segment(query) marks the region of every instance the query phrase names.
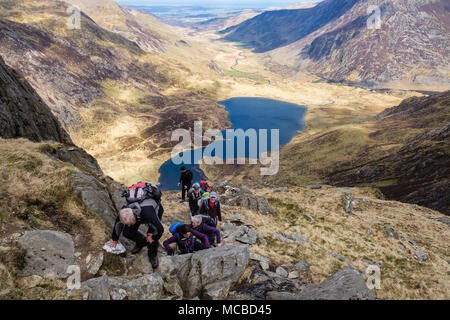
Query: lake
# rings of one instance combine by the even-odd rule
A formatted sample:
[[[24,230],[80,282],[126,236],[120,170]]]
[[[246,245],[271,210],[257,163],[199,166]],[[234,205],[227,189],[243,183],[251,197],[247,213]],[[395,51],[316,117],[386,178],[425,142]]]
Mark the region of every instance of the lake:
[[[229,114],[229,119],[232,125],[229,129],[241,129],[245,130],[253,128],[257,130],[262,129],[279,129],[279,143],[280,147],[290,142],[292,138],[298,134],[298,132],[304,130],[304,116],[306,112],[306,107],[295,104],[280,101],[271,99],[250,97],[238,97],[218,102],[218,104],[223,105]],[[182,164],[178,165],[174,164],[172,160],[168,160],[159,169],[160,176],[159,183],[162,190],[176,190],[180,188],[176,185],[179,179]],[[194,182],[208,179],[197,164],[183,164],[194,173]],[[246,157],[249,157],[248,143],[246,143],[247,147],[245,151]],[[226,152],[224,152],[223,159],[227,158]],[[258,159],[260,151],[258,147],[257,155]],[[212,143],[226,143],[222,141]],[[268,150],[270,152],[270,140]],[[221,131],[224,135],[226,131]]]

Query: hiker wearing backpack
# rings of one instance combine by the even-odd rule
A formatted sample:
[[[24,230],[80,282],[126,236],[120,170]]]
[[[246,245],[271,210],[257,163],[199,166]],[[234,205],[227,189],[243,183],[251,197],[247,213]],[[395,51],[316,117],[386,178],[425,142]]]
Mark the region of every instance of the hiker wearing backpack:
[[[200,187],[198,184],[194,183],[188,195],[189,202],[189,206],[191,213],[192,216],[197,215],[199,212],[200,208],[199,204],[199,200],[201,200],[202,195],[201,197]]]
[[[221,247],[221,239],[220,232],[218,229],[203,222],[204,217],[200,215],[196,215],[192,217],[192,221],[191,225],[192,229],[204,234],[208,237],[209,245],[213,246],[215,242],[216,239],[217,241],[216,247]]]
[[[135,247],[130,252],[137,255],[144,246],[147,246],[149,260],[152,265],[153,269],[157,268],[159,264],[157,253],[159,245],[159,240],[165,231],[161,221],[164,209],[161,203],[161,191],[155,186],[148,183],[139,183],[128,188],[123,195],[126,199],[127,203],[120,211],[119,215],[116,219],[110,242],[110,247],[115,247],[119,240],[121,234],[136,243]],[[138,231],[141,224],[148,224],[147,237]]]
[[[201,192],[202,194],[206,192],[211,192],[211,188],[207,182],[203,180],[200,181]]]
[[[176,243],[180,254],[192,253],[197,251],[210,248],[208,237],[204,234],[192,229],[190,225],[178,223],[173,223],[169,229],[172,232],[173,236],[164,241],[163,245],[169,255],[174,255],[174,249],[169,245],[172,243]],[[195,239],[194,236],[202,241],[203,243],[200,242]]]
[[[212,218],[215,222],[215,228],[219,222],[219,226],[223,225],[221,214],[220,204],[218,200],[217,199],[217,193],[215,192],[210,192],[209,199],[203,201],[200,208],[200,214],[202,215],[206,215]]]
[[[193,178],[193,174],[192,174],[191,170],[186,170],[186,169],[183,165],[180,169],[181,172],[179,182],[178,181],[178,186],[182,185],[182,198],[181,202],[184,202],[186,193],[189,189],[191,186]]]

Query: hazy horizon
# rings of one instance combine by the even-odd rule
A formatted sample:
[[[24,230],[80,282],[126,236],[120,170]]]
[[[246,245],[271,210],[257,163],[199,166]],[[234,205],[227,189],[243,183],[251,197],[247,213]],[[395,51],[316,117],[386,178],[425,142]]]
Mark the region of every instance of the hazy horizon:
[[[280,7],[303,2],[307,3],[310,2],[320,2],[320,0],[271,0],[267,1],[255,0],[246,0],[242,1],[230,0],[209,1],[205,0],[175,0],[171,1],[151,0],[114,0],[118,3],[122,5],[147,6],[192,6],[215,7],[253,7],[257,8]]]

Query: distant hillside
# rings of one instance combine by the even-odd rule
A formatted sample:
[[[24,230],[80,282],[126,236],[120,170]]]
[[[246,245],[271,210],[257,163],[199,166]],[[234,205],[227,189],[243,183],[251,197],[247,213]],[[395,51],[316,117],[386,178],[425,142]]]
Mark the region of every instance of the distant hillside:
[[[312,8],[299,10],[283,10],[266,12],[227,30],[226,39],[243,43],[252,48],[257,52],[266,52],[278,64],[290,66],[293,72],[300,70],[309,72],[330,80],[354,83],[370,86],[437,88],[444,90],[450,88],[448,58],[450,54],[450,3],[446,1],[424,0],[402,1],[387,0],[379,1],[372,0],[362,1],[326,0]],[[368,10],[370,6],[379,7],[381,28],[368,28],[368,23],[378,12]]]
[[[362,154],[350,162],[336,164],[336,171],[329,175],[328,180],[334,184],[342,186],[369,184],[377,185],[387,198],[416,204],[434,209],[450,215],[450,90],[444,93],[421,98],[411,98],[404,101],[399,106],[387,109],[376,117],[376,126],[377,130],[368,136],[373,139],[396,142],[401,144],[386,153],[370,153],[375,156],[370,160]]]
[[[326,0],[311,8],[294,10],[278,10],[265,12],[257,16],[238,25],[225,30],[224,33],[228,33],[224,38],[231,41],[242,42],[255,49],[255,52],[265,52],[294,42],[306,36],[338,18],[360,0]]]

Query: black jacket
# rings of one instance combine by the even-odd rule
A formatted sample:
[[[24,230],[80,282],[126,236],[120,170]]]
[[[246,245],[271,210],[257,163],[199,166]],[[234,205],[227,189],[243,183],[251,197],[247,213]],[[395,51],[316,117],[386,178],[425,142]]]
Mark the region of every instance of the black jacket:
[[[199,191],[198,196],[197,196],[194,191],[191,191],[188,195],[189,200],[189,204],[190,210],[192,215],[197,215],[199,212],[200,208],[197,201],[201,199],[201,194]]]
[[[191,186],[193,178],[193,175],[191,171],[189,170],[184,171],[186,172],[181,172],[180,178],[179,181],[184,186]]]
[[[136,217],[136,223],[141,224],[148,224],[148,229],[147,233],[151,233],[154,235],[153,239],[159,239],[162,235],[164,231],[164,228],[161,222],[161,219],[164,212],[163,206],[159,203],[158,209],[158,213],[155,212],[155,208],[152,206],[144,206],[140,207],[138,203],[134,203],[124,206],[124,208],[127,207],[131,208],[133,212]],[[125,225],[120,222],[120,216],[117,216],[113,230],[111,239],[114,241],[118,241],[121,234],[125,226]]]

